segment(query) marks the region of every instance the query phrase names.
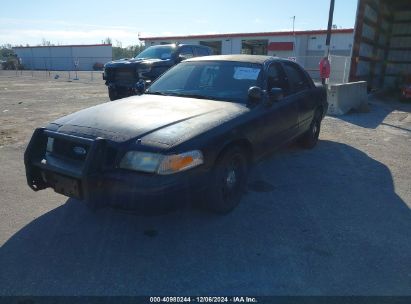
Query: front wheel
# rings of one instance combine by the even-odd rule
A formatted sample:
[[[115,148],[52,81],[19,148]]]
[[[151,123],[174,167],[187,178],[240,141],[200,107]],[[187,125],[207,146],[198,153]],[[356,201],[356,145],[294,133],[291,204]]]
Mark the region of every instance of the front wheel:
[[[312,149],[317,144],[320,132],[321,126],[321,112],[317,110],[311,123],[310,126],[309,130],[305,133],[303,134],[299,141],[302,147],[309,149]]]
[[[108,89],[108,93],[110,101],[112,101],[116,100],[120,98],[118,93],[117,90],[110,88]]]
[[[242,149],[236,147],[227,151],[221,156],[219,158],[216,163],[213,171],[213,175],[208,192],[207,198],[205,202],[205,207],[214,213],[221,214],[227,214],[233,210],[240,202],[246,187],[248,172],[248,167],[246,155]]]

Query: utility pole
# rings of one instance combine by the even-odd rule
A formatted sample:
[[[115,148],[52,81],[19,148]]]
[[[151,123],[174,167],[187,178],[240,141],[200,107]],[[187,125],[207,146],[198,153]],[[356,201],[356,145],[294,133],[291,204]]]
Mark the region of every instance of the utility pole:
[[[330,56],[330,46],[332,31],[333,16],[334,10],[335,0],[331,0],[330,5],[328,24],[326,42],[326,47],[324,56],[321,60],[319,64],[320,73],[320,77],[323,85],[327,85],[326,84],[329,79],[331,71]]]
[[[296,16],[294,16],[290,18],[294,19],[293,20],[293,34],[294,44],[293,48],[294,52],[294,57],[296,57],[296,41],[295,28],[295,24]]]
[[[326,45],[325,57],[327,57],[328,58],[330,54],[330,46],[332,31],[333,17],[335,2],[335,0],[331,0],[330,5],[329,15],[327,32]]]
[[[295,32],[295,22],[296,16],[294,16],[290,18],[293,19],[293,35]]]

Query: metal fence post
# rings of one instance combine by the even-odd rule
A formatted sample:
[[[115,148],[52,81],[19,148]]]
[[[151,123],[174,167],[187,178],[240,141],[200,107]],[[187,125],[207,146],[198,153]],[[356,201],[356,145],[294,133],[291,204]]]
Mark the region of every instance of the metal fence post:
[[[346,77],[347,73],[347,64],[348,60],[347,59],[349,58],[345,58],[344,70],[343,83],[347,83]]]

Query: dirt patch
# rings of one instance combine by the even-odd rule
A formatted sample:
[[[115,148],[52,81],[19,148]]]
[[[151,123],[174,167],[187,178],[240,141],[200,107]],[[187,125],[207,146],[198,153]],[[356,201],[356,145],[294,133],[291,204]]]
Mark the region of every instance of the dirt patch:
[[[107,94],[107,90],[103,82],[95,83],[81,83],[62,81],[43,80],[28,78],[0,78],[0,90],[2,93],[0,96],[0,146],[12,145],[17,147],[26,145],[31,137],[34,129],[43,126],[56,119],[63,116],[91,106],[109,101]]]

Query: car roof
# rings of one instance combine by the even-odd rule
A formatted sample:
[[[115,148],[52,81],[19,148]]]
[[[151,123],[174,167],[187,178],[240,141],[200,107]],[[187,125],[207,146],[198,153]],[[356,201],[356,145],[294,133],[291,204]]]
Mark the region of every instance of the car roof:
[[[192,47],[209,48],[208,46],[199,45],[195,44],[176,44],[170,43],[172,44],[164,44],[149,46],[152,47],[165,47],[169,46],[176,47],[188,46]]]
[[[217,55],[202,57],[196,57],[189,59],[185,60],[185,62],[192,61],[224,61],[243,62],[254,63],[263,64],[269,61],[277,60],[280,61],[288,61],[277,57],[268,56],[260,55],[246,55],[240,54],[242,55]]]
[[[210,48],[207,46],[195,44],[178,44],[178,47],[186,46],[195,47],[206,48]]]

